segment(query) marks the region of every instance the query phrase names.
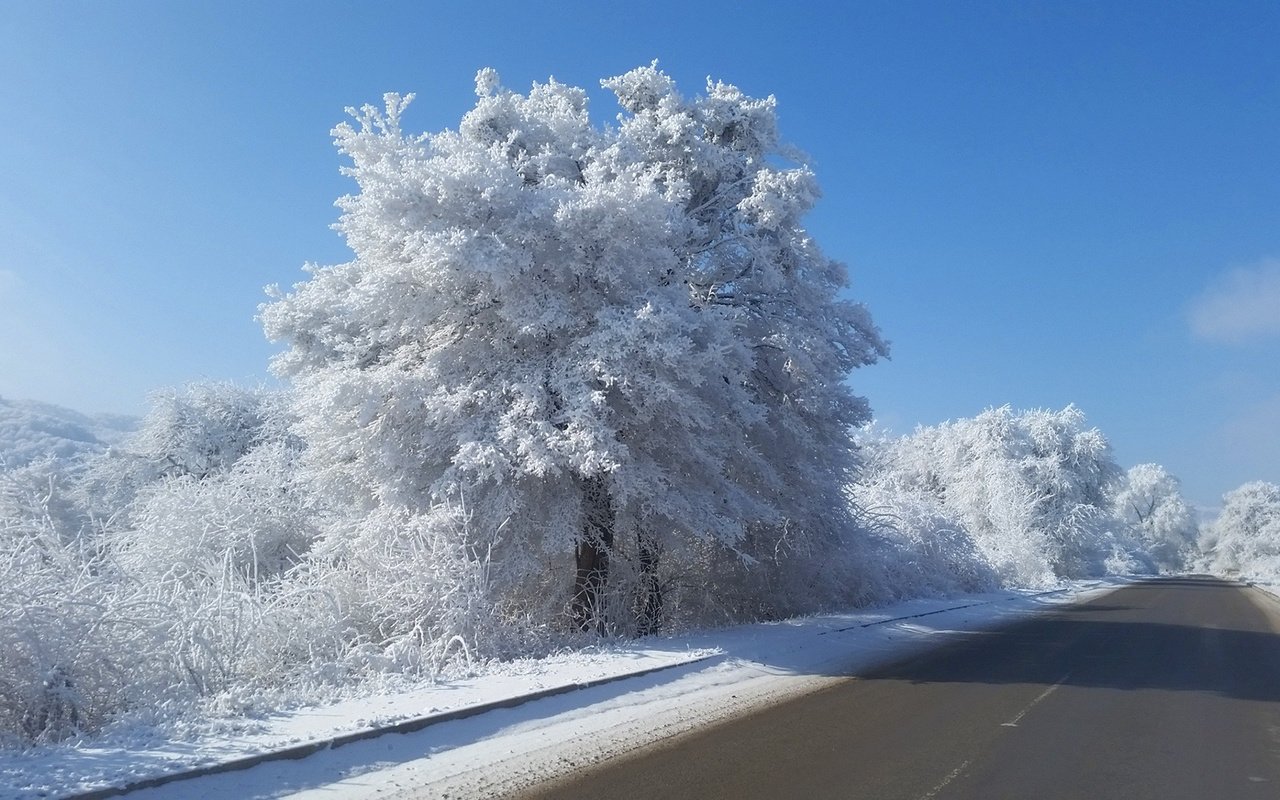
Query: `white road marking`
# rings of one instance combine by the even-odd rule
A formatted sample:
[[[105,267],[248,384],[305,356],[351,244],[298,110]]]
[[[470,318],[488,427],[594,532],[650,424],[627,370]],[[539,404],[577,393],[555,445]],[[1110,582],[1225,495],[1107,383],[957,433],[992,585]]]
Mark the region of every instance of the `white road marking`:
[[[1017,727],[1020,720],[1034,707],[1044,700],[1070,678],[1069,672],[1051,686],[1047,688],[1009,721],[1001,724],[1002,727]],[[962,775],[971,764],[971,760],[965,760],[948,774],[942,781],[926,793],[920,796],[919,800],[930,800],[938,795],[943,789]]]
[[[920,797],[920,800],[929,800],[937,795],[943,789],[962,774],[970,764],[971,760],[965,760],[942,780],[941,782],[928,792]]]
[[[1049,687],[1033,700],[1014,717],[1008,722],[1002,723],[1002,727],[1016,727],[1021,719],[1035,706],[1045,699],[1062,685],[1065,681],[1069,679],[1070,674],[1066,674],[1051,686]]]

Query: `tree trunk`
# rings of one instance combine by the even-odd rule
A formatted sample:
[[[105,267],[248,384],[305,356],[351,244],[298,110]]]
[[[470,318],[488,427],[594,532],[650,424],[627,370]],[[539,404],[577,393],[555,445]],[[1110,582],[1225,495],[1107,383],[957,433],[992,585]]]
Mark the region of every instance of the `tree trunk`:
[[[651,635],[658,632],[662,623],[662,601],[661,586],[657,572],[659,553],[656,543],[642,533],[638,533],[637,538],[642,594],[640,605],[638,632],[641,636]]]
[[[606,477],[594,475],[583,482],[582,525],[575,551],[576,573],[570,612],[577,627],[584,632],[595,629],[598,634],[605,631],[604,589],[608,578],[609,556],[612,548],[615,517]]]

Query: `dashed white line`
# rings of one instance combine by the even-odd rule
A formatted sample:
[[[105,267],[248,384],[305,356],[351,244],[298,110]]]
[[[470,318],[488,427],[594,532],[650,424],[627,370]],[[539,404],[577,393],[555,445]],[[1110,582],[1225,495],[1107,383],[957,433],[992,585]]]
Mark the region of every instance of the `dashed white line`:
[[[1021,719],[1035,706],[1041,702],[1060,687],[1065,681],[1069,679],[1070,674],[1065,675],[1034,699],[1013,718],[1010,721],[1000,724],[1004,727],[1016,727]]]
[[[939,784],[934,787],[928,792],[921,796],[919,800],[929,800],[934,797],[943,789],[954,780],[962,775],[972,761],[965,760],[942,780]]]
[[[1045,699],[1070,678],[1069,672],[1042,692],[1009,721],[1001,724],[1002,727],[1017,727],[1019,722],[1024,718],[1029,711]],[[967,759],[945,776],[942,781],[920,797],[919,800],[930,800],[935,797],[946,787],[966,772],[972,761]]]

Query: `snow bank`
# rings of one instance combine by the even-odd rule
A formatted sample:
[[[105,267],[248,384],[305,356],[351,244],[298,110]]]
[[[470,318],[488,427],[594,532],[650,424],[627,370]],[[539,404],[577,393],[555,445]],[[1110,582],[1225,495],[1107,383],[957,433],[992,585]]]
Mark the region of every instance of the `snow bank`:
[[[1027,591],[974,594],[948,599],[916,600],[857,613],[817,616],[646,640],[634,644],[495,665],[485,675],[348,698],[341,702],[247,719],[228,717],[199,735],[157,740],[146,727],[118,727],[111,736],[94,742],[50,745],[22,752],[0,752],[0,796],[24,800],[117,786],[418,720],[445,717],[461,710],[664,668],[660,671],[547,697],[469,718],[441,722],[407,734],[354,743],[298,761],[270,762],[244,770],[169,784],[133,794],[137,799],[273,796],[325,786],[325,797],[359,797],[374,784],[406,780],[463,796],[479,796],[549,777],[568,748],[582,757],[606,757],[816,686],[876,663],[900,657],[955,635],[1009,622],[1046,608],[1107,591],[1119,582],[1074,583],[1044,594]]]

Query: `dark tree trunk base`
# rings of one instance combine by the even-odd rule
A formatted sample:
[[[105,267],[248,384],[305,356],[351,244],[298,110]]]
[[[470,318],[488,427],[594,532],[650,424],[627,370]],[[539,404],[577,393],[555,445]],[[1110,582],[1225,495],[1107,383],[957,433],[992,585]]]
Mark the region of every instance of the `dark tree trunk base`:
[[[604,589],[608,579],[609,557],[612,548],[615,517],[606,477],[594,476],[583,481],[583,515],[581,532],[575,551],[575,575],[574,590],[570,605],[570,614],[576,626],[584,632],[594,630],[602,635],[605,631]]]
[[[641,597],[638,624],[638,633],[642,636],[652,635],[660,630],[662,623],[662,591],[657,572],[659,555],[656,544],[650,539],[642,534],[637,534],[639,562],[641,574]]]

